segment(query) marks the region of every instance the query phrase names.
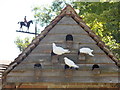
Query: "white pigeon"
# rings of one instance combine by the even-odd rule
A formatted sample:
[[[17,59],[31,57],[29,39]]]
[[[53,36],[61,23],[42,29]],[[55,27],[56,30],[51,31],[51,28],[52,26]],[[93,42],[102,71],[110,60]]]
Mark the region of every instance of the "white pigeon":
[[[58,54],[56,55],[61,55],[66,53],[70,53],[71,52],[67,49],[65,49],[61,47],[56,46],[55,42],[54,44],[53,42],[53,53]]]
[[[89,54],[91,56],[95,56],[91,53],[94,51],[89,48],[82,48],[78,51],[81,53]]]
[[[64,60],[65,64],[69,66],[70,67],[79,68],[79,66],[78,66],[71,60],[66,57],[64,57]]]

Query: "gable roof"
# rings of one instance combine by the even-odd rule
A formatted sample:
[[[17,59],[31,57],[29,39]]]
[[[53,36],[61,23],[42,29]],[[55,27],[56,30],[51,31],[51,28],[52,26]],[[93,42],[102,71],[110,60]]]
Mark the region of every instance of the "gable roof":
[[[106,54],[108,56],[114,61],[117,66],[118,66],[118,64],[117,59],[107,47],[103,41],[101,41],[99,37],[88,27],[82,19],[82,18],[78,16],[74,9],[69,5],[67,5],[55,19],[51,21],[51,23],[47,26],[45,28],[41,33],[41,34],[38,35],[25,50],[12,62],[9,64],[8,68],[4,71],[3,75],[6,75],[7,74],[19,64],[28,56],[31,52],[39,43],[48,33],[64,16],[69,16],[73,18],[78,24],[79,25],[83,28],[94,41],[96,41],[97,44],[96,45],[102,49]]]

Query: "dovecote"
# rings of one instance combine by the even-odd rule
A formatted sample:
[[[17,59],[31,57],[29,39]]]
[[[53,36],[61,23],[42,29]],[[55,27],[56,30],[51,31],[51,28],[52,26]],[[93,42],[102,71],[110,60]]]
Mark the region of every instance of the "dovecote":
[[[3,84],[3,88],[23,88],[27,86],[29,88],[57,88],[55,87],[64,88],[62,87],[74,88],[78,87],[81,88],[88,87],[86,88],[95,87],[111,87],[115,86],[118,82],[118,73],[119,71],[117,59],[112,53],[100,39],[85,23],[82,19],[82,18],[78,16],[74,9],[69,5],[67,5],[55,19],[51,21],[50,25],[47,26],[31,43],[16,59],[12,62],[11,63],[4,72]],[[52,52],[52,43],[55,43],[60,46],[66,49],[70,49],[70,53],[66,53],[60,56],[56,55]],[[67,66],[65,66],[64,57],[67,57],[73,60],[79,66],[79,70],[71,69],[67,68]],[[93,55],[95,56],[91,56],[88,54],[80,53],[78,52],[81,47],[88,47],[93,50]],[[92,70],[93,66],[94,66],[99,64],[99,68],[95,68]],[[43,59],[43,62],[38,62]]]

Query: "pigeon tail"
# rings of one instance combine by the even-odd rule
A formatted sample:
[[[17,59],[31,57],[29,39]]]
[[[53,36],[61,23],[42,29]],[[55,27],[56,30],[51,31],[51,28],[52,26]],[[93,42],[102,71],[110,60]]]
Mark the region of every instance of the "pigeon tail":
[[[89,53],[90,56],[95,56],[91,53]]]
[[[71,52],[67,49],[63,50],[66,52],[64,53],[69,53]]]
[[[75,64],[69,67],[78,68],[79,68],[79,66]]]
[[[93,50],[90,51],[93,52]]]
[[[76,68],[78,67],[70,67],[70,69],[73,69],[78,70],[79,68],[80,67]]]
[[[75,65],[74,68],[79,68],[79,66]]]
[[[80,68],[75,68],[77,70]]]

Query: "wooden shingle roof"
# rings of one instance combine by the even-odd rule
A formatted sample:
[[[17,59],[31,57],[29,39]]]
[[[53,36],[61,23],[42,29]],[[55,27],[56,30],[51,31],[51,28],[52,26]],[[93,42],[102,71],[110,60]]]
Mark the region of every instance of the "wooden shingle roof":
[[[117,66],[118,64],[117,58],[116,58],[113,54],[107,47],[104,42],[100,40],[100,39],[90,28],[90,27],[86,25],[84,21],[83,21],[81,17],[79,17],[73,8],[69,5],[67,5],[55,19],[51,21],[51,23],[47,26],[45,28],[41,33],[41,34],[38,35],[25,50],[11,63],[10,63],[8,67],[5,71],[4,74],[6,75],[8,73],[13,69],[25,59],[31,52],[39,43],[48,33],[64,16],[69,16],[73,18],[78,24],[79,25],[85,30],[88,34],[97,44],[97,46],[99,46],[106,54],[107,55],[114,61]]]

